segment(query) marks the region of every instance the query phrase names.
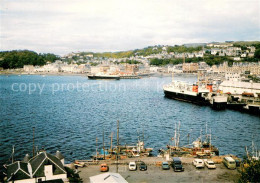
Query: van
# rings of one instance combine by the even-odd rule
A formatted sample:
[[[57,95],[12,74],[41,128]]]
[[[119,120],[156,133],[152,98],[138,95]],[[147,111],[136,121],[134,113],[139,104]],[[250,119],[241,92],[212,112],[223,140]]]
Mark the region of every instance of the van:
[[[174,171],[184,171],[184,169],[182,165],[181,159],[179,157],[175,157],[173,158],[172,167]]]
[[[224,165],[229,169],[236,169],[236,164],[235,160],[231,157],[224,157],[223,162]]]

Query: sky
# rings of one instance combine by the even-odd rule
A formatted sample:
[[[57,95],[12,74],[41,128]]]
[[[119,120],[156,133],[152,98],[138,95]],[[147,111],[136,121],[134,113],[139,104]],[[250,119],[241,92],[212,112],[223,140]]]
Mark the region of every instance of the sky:
[[[188,43],[205,43],[215,41],[256,41],[260,40],[260,0],[0,0],[0,51],[23,49],[33,50],[39,53],[53,53],[61,56],[72,52],[85,51],[101,52],[112,51],[123,51],[141,48],[156,45],[178,45]]]

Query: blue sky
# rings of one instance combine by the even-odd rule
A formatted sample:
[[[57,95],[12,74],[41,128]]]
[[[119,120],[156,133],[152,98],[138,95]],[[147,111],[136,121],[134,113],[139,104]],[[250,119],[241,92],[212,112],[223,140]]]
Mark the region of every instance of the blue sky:
[[[94,51],[96,52],[129,50],[154,45],[170,45],[190,43],[233,40],[235,41],[242,40],[260,40],[260,0],[147,0],[0,0],[0,50],[27,49],[43,53],[49,52],[61,55],[71,52],[84,51]]]

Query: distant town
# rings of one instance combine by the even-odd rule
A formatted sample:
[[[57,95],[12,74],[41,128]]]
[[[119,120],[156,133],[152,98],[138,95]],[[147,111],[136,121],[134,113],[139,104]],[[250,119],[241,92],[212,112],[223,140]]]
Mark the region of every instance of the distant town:
[[[203,71],[210,74],[219,74],[228,79],[242,80],[245,75],[250,75],[255,82],[259,81],[260,69],[260,64],[258,51],[260,43],[259,42],[247,43],[240,43],[227,42],[223,43],[195,44],[176,46],[154,46],[128,52],[106,53],[77,52],[77,53],[72,52],[57,59],[52,61],[48,61],[41,65],[28,64],[23,65],[23,68],[8,68],[0,67],[1,73],[10,73],[17,72],[23,74],[95,74],[100,72],[114,74],[123,76],[126,75],[145,75],[160,74],[183,73],[196,73],[199,71]],[[2,55],[1,62],[5,59]]]

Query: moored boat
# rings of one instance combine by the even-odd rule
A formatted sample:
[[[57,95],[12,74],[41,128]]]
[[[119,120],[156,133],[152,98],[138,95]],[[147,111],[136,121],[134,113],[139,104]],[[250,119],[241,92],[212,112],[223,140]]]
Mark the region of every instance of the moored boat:
[[[211,90],[205,87],[200,87],[196,84],[190,85],[188,83],[176,81],[171,82],[173,83],[163,86],[164,93],[166,97],[174,99],[183,101],[188,102],[194,103],[202,105],[208,105],[209,103],[205,98],[208,94],[210,91]]]
[[[103,73],[96,73],[98,74],[88,75],[89,80],[90,79],[110,79],[119,80],[120,78],[120,76],[119,75],[115,75]]]

